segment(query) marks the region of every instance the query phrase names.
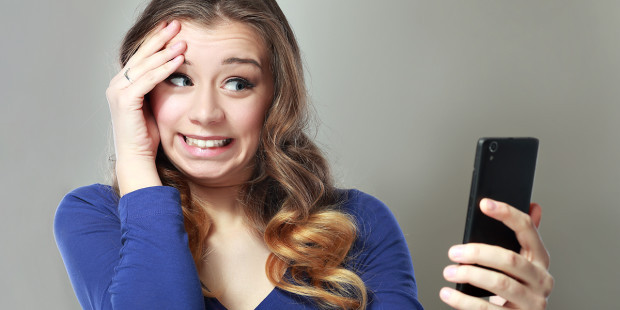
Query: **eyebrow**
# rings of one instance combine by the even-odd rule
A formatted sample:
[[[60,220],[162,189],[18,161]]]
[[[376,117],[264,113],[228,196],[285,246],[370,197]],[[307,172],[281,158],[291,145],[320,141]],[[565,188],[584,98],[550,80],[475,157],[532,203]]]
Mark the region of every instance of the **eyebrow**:
[[[261,70],[262,70],[262,67],[256,60],[247,58],[243,58],[231,57],[232,58],[228,58],[223,61],[222,64],[236,64],[234,63],[243,64],[252,64],[256,66]]]
[[[262,70],[262,66],[256,60],[247,58],[242,58],[233,57],[225,59],[221,63],[225,65],[230,64],[250,64],[254,65],[260,69],[261,70]],[[193,64],[189,61],[190,60],[185,59],[184,60],[183,64],[190,66]]]

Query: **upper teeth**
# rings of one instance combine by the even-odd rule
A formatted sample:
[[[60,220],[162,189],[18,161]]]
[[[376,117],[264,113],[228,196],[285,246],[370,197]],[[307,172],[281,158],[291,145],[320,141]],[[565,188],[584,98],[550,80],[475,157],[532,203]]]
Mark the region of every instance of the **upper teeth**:
[[[195,139],[187,137],[186,138],[186,143],[191,146],[195,146],[201,148],[221,147],[225,145],[228,139],[218,140],[207,140]]]

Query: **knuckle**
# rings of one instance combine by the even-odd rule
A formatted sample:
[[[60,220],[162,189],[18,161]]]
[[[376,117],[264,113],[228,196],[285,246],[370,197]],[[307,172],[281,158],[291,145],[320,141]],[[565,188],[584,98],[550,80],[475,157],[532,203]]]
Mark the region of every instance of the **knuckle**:
[[[171,61],[175,59],[177,55],[175,55],[175,57],[172,57],[168,59],[166,59],[166,64],[170,70],[173,70],[177,68],[180,64],[180,63],[173,61]]]
[[[469,279],[471,272],[471,267],[467,265],[462,266],[458,267],[456,274],[456,276],[460,279]]]
[[[545,296],[549,296],[550,295],[555,283],[555,281],[554,277],[548,274],[544,281],[545,282],[543,285]]]
[[[165,55],[169,58],[170,58],[179,53],[179,49],[178,48],[174,48],[174,44],[173,46],[172,44],[166,48],[165,51]]]
[[[142,76],[142,79],[149,83],[153,83],[156,82],[157,77],[154,71],[150,71]]]
[[[452,307],[456,307],[458,305],[462,303],[462,296],[459,294],[451,294],[449,301],[449,303]]]
[[[461,262],[466,263],[475,263],[477,262],[480,255],[480,248],[478,245],[474,244],[469,244],[464,246],[463,246],[460,258]]]
[[[168,41],[170,36],[168,32],[164,31],[158,31],[154,37],[154,39],[157,43],[162,44],[163,44]]]
[[[117,96],[116,97],[117,90],[110,86],[110,87],[107,88],[105,93],[106,97],[109,103],[114,100]]]
[[[514,296],[525,296],[528,292],[528,290],[526,286],[520,284],[518,285],[514,285],[512,286],[510,294]]]
[[[490,306],[486,303],[482,303],[478,304],[478,305],[477,309],[482,310],[489,310],[490,308]]]
[[[510,287],[510,280],[505,276],[501,276],[497,278],[493,286],[496,289],[501,292],[503,292],[507,291]]]
[[[508,267],[515,269],[519,266],[520,258],[520,257],[517,253],[513,252],[509,252],[507,255],[507,259],[506,259]]]
[[[550,259],[550,254],[546,249],[543,253],[544,257],[542,258],[544,265],[544,266],[548,268],[550,264],[551,258]]]
[[[111,79],[106,90],[106,94],[111,93],[112,93],[118,88],[117,83],[118,85],[118,78],[116,75],[115,77]]]
[[[543,297],[538,297],[533,300],[534,305],[534,309],[546,309],[547,307],[547,299]]]
[[[535,226],[532,219],[529,215],[524,214],[521,217],[520,223],[521,227],[526,228],[535,227]]]

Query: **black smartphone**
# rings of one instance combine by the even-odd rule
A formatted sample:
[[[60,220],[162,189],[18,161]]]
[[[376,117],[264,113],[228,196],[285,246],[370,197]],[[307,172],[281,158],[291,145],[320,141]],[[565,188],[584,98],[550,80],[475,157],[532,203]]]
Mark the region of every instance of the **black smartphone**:
[[[484,197],[507,203],[523,212],[528,213],[530,204],[539,143],[537,138],[482,138],[478,140],[474,165],[463,243],[483,243],[500,246],[519,253],[521,248],[514,232],[501,222],[485,215],[480,209],[479,204]],[[466,284],[457,284],[456,289],[471,296],[482,297],[492,296],[493,294],[483,289],[464,283]]]

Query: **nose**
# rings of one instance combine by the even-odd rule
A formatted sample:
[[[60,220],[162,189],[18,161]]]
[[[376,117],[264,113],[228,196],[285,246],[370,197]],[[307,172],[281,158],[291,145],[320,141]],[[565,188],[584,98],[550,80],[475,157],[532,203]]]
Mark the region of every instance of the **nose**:
[[[197,92],[197,95],[192,105],[188,116],[191,122],[198,125],[206,126],[220,122],[225,119],[225,114],[217,95],[217,91],[206,89],[201,92]]]

